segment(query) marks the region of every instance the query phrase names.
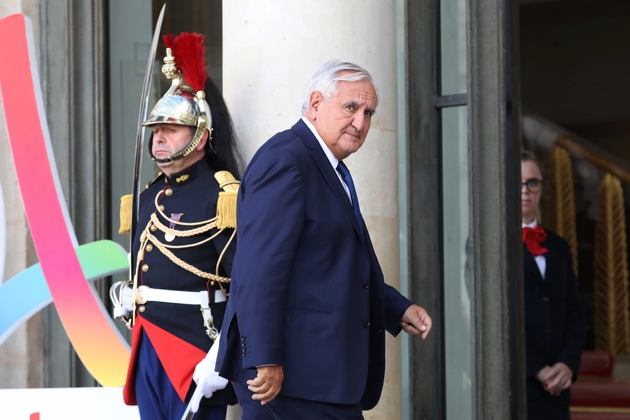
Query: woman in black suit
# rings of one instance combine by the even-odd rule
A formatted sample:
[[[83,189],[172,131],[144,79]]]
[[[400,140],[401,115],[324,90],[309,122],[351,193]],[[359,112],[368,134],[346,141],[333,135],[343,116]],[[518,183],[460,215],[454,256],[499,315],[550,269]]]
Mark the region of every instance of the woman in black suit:
[[[571,403],[570,386],[577,378],[585,337],[585,321],[584,310],[573,269],[571,252],[568,243],[558,235],[539,226],[535,217],[542,191],[543,182],[541,170],[533,154],[522,151],[521,158],[522,188],[522,216],[524,251],[524,275],[526,322],[526,346],[527,402],[528,419],[543,420],[570,420],[569,407]]]

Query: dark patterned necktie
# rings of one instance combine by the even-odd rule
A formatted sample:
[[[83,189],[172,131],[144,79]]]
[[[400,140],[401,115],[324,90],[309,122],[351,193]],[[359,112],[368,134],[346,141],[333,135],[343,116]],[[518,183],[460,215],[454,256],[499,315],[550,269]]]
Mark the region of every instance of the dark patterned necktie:
[[[358,224],[360,233],[363,240],[364,235],[365,227],[363,219],[360,210],[357,196],[355,187],[352,178],[348,169],[343,161],[339,161],[337,169],[341,175],[349,190],[350,195],[354,211]]]

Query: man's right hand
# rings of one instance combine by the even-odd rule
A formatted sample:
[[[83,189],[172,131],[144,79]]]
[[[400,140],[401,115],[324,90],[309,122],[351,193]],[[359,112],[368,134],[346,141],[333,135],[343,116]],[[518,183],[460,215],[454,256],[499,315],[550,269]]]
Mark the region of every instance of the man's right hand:
[[[251,397],[255,400],[260,400],[262,405],[263,405],[273,400],[279,393],[281,389],[284,376],[282,366],[278,365],[272,366],[262,366],[257,368],[257,376],[255,379],[247,381],[248,389],[255,394]]]
[[[124,286],[122,292],[122,307],[129,313],[133,311],[133,292],[132,288],[128,286]]]
[[[123,284],[127,282],[118,282],[110,287],[110,297],[114,306],[114,319],[126,319],[133,310],[133,289],[126,284]]]

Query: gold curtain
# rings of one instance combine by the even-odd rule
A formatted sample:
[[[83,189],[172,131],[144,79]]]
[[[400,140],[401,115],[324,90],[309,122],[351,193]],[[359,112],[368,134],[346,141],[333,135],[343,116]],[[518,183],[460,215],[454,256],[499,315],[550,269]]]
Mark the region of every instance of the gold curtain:
[[[548,228],[563,237],[569,243],[573,259],[573,266],[576,278],[578,274],[577,241],[575,207],[573,176],[571,160],[568,151],[563,146],[555,146],[547,162],[544,174],[543,205],[544,227]]]
[[[608,173],[602,180],[598,189],[595,246],[594,316],[595,346],[597,350],[609,351],[613,354],[630,354],[630,314],[629,307],[627,253],[625,213],[622,187],[618,178]]]

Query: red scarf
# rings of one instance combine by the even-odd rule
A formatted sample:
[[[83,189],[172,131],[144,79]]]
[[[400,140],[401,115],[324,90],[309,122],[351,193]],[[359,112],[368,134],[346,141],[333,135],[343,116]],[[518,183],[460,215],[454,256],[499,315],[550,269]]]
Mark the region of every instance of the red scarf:
[[[540,245],[546,238],[547,235],[543,228],[537,225],[533,228],[527,227],[522,228],[522,235],[523,241],[527,247],[530,253],[535,257],[545,254],[548,250]]]

